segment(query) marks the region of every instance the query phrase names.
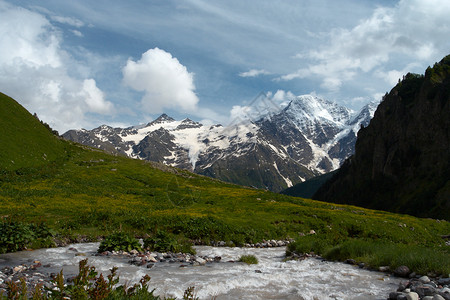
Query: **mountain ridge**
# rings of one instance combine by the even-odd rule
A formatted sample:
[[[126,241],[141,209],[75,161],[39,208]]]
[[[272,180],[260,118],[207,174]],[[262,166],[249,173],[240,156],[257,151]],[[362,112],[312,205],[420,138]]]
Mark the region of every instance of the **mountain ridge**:
[[[89,130],[71,130],[63,134],[64,138],[90,146],[130,157],[159,162],[172,166],[186,169],[204,175],[238,184],[278,191],[315,176],[336,169],[352,153],[357,131],[353,128],[359,128],[360,124],[368,125],[372,114],[361,114],[363,110],[370,112],[371,106],[366,105],[358,114],[331,101],[322,99],[312,95],[303,95],[292,99],[288,105],[277,112],[271,107],[264,116],[258,119],[246,118],[240,119],[228,126],[217,125],[204,125],[189,119],[178,121],[165,114],[146,124],[124,128],[114,128],[105,125]]]
[[[450,218],[450,68],[450,55],[426,70],[425,75],[421,75],[408,73],[383,99],[369,125],[359,131],[355,154],[348,159],[334,176],[319,189],[313,198],[317,200],[355,205],[410,214],[423,217]]]

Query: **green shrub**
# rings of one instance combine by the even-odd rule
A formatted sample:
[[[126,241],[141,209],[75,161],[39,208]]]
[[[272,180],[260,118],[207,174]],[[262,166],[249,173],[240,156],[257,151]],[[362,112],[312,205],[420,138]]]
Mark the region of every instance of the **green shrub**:
[[[99,247],[98,252],[111,251],[129,251],[133,250],[142,251],[141,245],[137,239],[126,233],[122,232],[118,232],[112,234],[108,236],[101,242]]]
[[[239,260],[239,262],[243,262],[250,265],[251,264],[258,264],[258,259],[253,255],[242,255]]]
[[[162,252],[177,252],[190,253],[195,254],[195,249],[192,248],[192,244],[188,241],[182,238],[178,238],[174,235],[165,231],[159,230],[155,235],[144,240],[144,248],[147,248],[153,251]]]
[[[32,248],[49,247],[55,246],[52,239],[53,231],[48,228],[46,224],[42,223],[37,225],[35,224],[28,224],[9,220],[0,223],[0,253],[13,252],[23,250],[30,246]]]

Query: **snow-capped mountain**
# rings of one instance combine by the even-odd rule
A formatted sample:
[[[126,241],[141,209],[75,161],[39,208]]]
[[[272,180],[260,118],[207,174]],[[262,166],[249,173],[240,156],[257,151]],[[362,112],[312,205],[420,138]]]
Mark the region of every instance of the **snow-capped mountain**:
[[[64,138],[90,146],[136,158],[159,162],[223,180],[239,184],[278,191],[315,176],[336,169],[353,151],[357,133],[361,126],[367,126],[373,116],[377,103],[371,103],[362,108],[360,112],[356,113],[333,102],[309,95],[295,97],[284,109],[276,113],[266,114],[263,118],[254,121],[246,119],[225,127],[221,125],[206,126],[189,119],[178,121],[164,114],[148,124],[126,128],[114,128],[104,125],[92,130],[71,130],[63,134]]]

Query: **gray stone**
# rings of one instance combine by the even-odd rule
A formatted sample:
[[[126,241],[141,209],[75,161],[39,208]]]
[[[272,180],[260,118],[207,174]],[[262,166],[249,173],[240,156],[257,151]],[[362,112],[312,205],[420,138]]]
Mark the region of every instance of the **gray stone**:
[[[433,296],[426,296],[421,299],[422,300],[433,300]]]
[[[415,292],[411,292],[407,294],[406,295],[406,299],[409,300],[418,300],[420,299],[418,294]]]
[[[428,276],[423,276],[419,278],[419,281],[425,284],[430,282],[431,281]]]
[[[410,270],[408,267],[403,265],[404,266],[400,266],[394,270],[394,274],[397,276],[402,277],[408,277],[411,271]]]
[[[438,284],[443,286],[444,285],[450,285],[450,277],[448,278],[442,278],[437,281]]]
[[[418,286],[415,288],[415,292],[421,297],[428,296],[433,296],[436,292],[437,291],[433,288],[428,286]]]
[[[150,255],[147,256],[147,261],[155,263],[156,261],[157,263],[157,260],[154,256]]]
[[[432,298],[432,300],[445,300],[445,298],[438,294],[435,294]]]
[[[402,281],[401,283],[400,281],[397,291],[401,292],[405,290],[409,285],[409,281]]]
[[[394,300],[398,299],[399,294],[400,295],[403,295],[403,293],[399,292],[391,292],[389,295],[389,300]]]
[[[200,257],[196,257],[195,261],[198,263],[200,264],[198,265],[204,265],[206,264],[206,260]]]

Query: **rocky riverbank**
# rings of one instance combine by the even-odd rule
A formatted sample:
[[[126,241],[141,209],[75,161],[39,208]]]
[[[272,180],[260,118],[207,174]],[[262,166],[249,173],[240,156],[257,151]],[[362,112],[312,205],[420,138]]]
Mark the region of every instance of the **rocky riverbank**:
[[[140,252],[136,251],[124,252],[111,252],[95,253],[95,248],[91,246],[87,247],[82,244],[65,247],[64,258],[78,261],[90,256],[90,263],[102,261],[109,266],[101,269],[106,276],[110,267],[119,263],[123,271],[127,264],[132,272],[127,274],[136,274],[137,266],[144,273],[153,272],[154,280],[158,280],[157,275],[162,272],[163,279],[165,270],[169,270],[170,274],[177,272],[190,279],[196,272],[204,273],[213,272],[219,268],[232,273],[226,280],[234,280],[236,270],[249,270],[242,264],[234,264],[238,259],[240,255],[254,253],[260,258],[262,248],[252,250],[244,248],[197,248],[201,250],[198,255],[177,253]],[[429,276],[428,280],[423,276],[412,274],[404,267],[403,267],[393,271],[383,270],[396,276],[385,275],[381,281],[391,281],[395,278],[395,285],[379,294],[378,299],[403,299],[450,300],[450,279]],[[8,281],[19,282],[23,277],[30,291],[34,290],[35,286],[39,284],[51,290],[56,287],[50,280],[61,270],[56,261],[50,265],[44,257],[33,255],[33,250],[27,254],[27,259],[16,265],[0,268],[0,294],[5,293]],[[256,273],[278,272],[279,265],[272,266],[269,272],[266,265],[274,260],[281,262],[283,251],[266,246],[268,253],[279,253],[275,257],[265,261],[250,273],[242,276],[250,280],[248,276],[260,276]],[[356,264],[359,268],[349,269],[343,265],[334,272],[333,278],[340,273],[340,281],[355,277],[358,273],[357,269],[367,269],[364,265],[349,260],[346,264]],[[310,265],[317,260],[323,266],[332,264],[322,259],[318,260],[306,259],[312,257],[321,258],[310,254],[293,257],[297,261],[305,260],[304,264]],[[289,278],[302,277],[301,282],[308,279],[302,273],[309,272],[309,268],[302,270],[299,264],[296,268],[289,269]],[[321,285],[315,281],[322,282],[321,275],[326,270],[322,269],[319,273],[312,273],[307,276],[317,276],[317,281],[312,280],[310,285],[320,289]],[[66,274],[65,280],[68,284],[74,278],[75,270],[70,274]],[[298,262],[292,262],[282,263],[285,271]],[[61,253],[60,248],[48,250],[48,253]],[[350,280],[348,284],[353,289],[358,283]],[[399,276],[406,276],[405,280],[399,284]],[[207,284],[196,283],[199,287],[205,289]],[[155,287],[161,286],[161,281],[155,281]],[[236,251],[239,255],[229,255],[230,251]],[[390,293],[399,285],[398,290]],[[381,277],[376,277],[378,282]],[[347,271],[339,271],[347,268]],[[376,272],[373,276],[379,276]],[[64,269],[65,274],[68,269]],[[293,292],[289,288],[289,293]],[[205,265],[210,267],[204,268]]]
[[[441,278],[431,279],[427,276],[422,276],[413,274],[411,278],[400,283],[397,291],[389,293],[389,300],[450,300],[450,278]]]
[[[114,257],[123,259],[126,258],[129,264],[141,267],[151,268],[157,263],[178,263],[179,267],[198,266],[203,266],[209,263],[217,263],[222,261],[222,257],[218,256],[211,257],[182,253],[163,253],[147,251],[139,253],[136,249],[129,252],[121,251],[108,251],[92,254],[94,256]],[[49,290],[55,288],[55,284],[52,281],[57,274],[48,271],[52,266],[48,264],[43,265],[39,260],[30,260],[29,262],[15,266],[0,268],[0,295],[6,294],[8,287],[8,283],[14,282],[18,284],[23,279],[29,292],[34,291],[37,285],[39,285]],[[290,240],[263,240],[262,242],[254,244],[245,244],[244,246],[250,248],[262,248],[283,247],[290,243]],[[73,253],[74,256],[87,257],[91,255],[80,251],[73,247],[69,247],[68,251]],[[218,247],[227,247],[229,243],[222,241],[212,243]],[[66,282],[70,283],[74,276],[65,278]],[[236,261],[230,260],[224,261],[233,263]]]

